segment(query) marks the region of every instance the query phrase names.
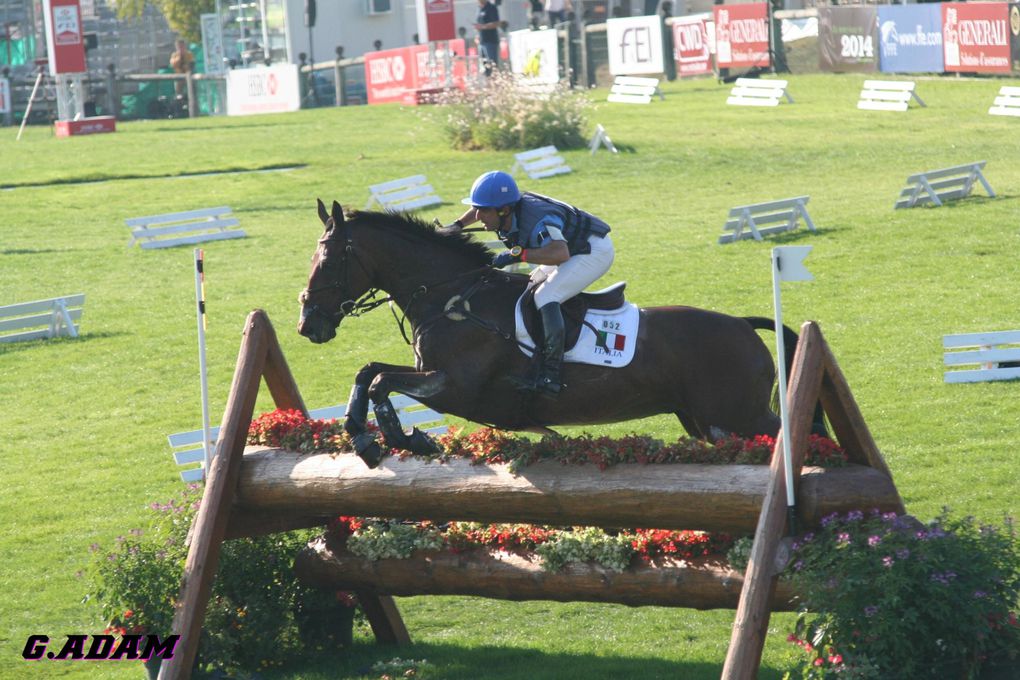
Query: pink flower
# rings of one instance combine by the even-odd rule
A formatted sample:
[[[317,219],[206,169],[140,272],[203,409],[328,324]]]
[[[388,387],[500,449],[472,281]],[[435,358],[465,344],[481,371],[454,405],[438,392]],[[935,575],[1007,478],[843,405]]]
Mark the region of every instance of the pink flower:
[[[823,659],[819,657],[814,660],[813,665],[816,666],[822,666],[824,663],[824,659]]]

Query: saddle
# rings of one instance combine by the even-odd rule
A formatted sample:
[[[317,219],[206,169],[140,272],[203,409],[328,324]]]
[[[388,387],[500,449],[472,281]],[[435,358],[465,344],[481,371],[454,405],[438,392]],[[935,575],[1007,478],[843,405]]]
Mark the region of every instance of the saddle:
[[[561,304],[565,328],[565,350],[570,350],[578,341],[586,314],[590,309],[612,311],[624,307],[626,282],[619,282],[603,290],[594,292],[582,292]],[[534,303],[535,286],[525,291],[520,306],[525,327],[531,338],[542,338],[544,333],[540,316]]]

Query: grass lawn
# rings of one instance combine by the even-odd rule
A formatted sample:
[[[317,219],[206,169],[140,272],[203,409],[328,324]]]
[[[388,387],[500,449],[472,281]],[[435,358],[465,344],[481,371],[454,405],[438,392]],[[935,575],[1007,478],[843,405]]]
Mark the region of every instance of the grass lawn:
[[[129,248],[125,218],[222,205],[232,206],[249,238],[209,244],[206,250],[210,399],[215,421],[223,414],[245,315],[256,306],[268,311],[306,403],[312,408],[345,401],[356,370],[369,360],[410,364],[411,354],[385,309],[345,323],[330,345],[314,346],[295,332],[300,292],[321,226],[315,214],[315,198],[361,208],[373,183],[424,172],[447,204],[422,215],[451,221],[478,173],[512,166],[512,153],[452,151],[420,110],[383,106],[304,111],[288,115],[123,123],[115,134],[56,140],[46,127],[29,128],[19,143],[11,127],[0,132],[0,305],[86,292],[82,337],[0,346],[0,678],[73,677],[141,678],[141,663],[24,662],[19,655],[29,634],[100,633],[104,625],[93,608],[80,604],[91,543],[108,544],[148,519],[147,505],[174,496],[180,485],[164,436],[200,426],[191,247],[154,251]],[[724,106],[729,87],[707,80],[666,84],[666,99],[647,106],[608,105],[596,90],[590,124],[602,123],[624,154],[566,152],[574,173],[521,185],[575,203],[612,224],[618,259],[604,283],[626,278],[629,298],[640,305],[689,304],[740,315],[772,315],[769,251],[776,244],[813,244],[807,263],[816,281],[783,286],[784,317],[794,328],[807,319],[818,321],[892,470],[909,512],[928,520],[943,506],[993,522],[1018,511],[1017,383],[943,384],[942,334],[1020,329],[1016,284],[1020,269],[1020,174],[1016,120],[986,115],[1000,80],[920,79],[917,91],[929,106],[902,113],[861,112],[854,108],[864,76],[804,75],[789,78],[795,102],[769,110]],[[296,660],[269,678],[357,678],[361,667],[392,656],[430,659],[439,678],[719,677],[733,612],[502,602],[465,598],[406,598],[399,601],[416,646],[399,651],[373,646],[364,630],[349,660]],[[804,229],[760,243],[716,244],[730,206],[807,194],[817,234]],[[892,206],[908,174],[982,160],[996,198],[982,192],[944,207],[893,211]],[[785,640],[792,617],[773,616],[761,678],[779,678],[795,654]],[[648,433],[668,439],[681,434],[676,418],[664,416],[586,430],[598,434]],[[256,411],[272,408],[265,389]]]

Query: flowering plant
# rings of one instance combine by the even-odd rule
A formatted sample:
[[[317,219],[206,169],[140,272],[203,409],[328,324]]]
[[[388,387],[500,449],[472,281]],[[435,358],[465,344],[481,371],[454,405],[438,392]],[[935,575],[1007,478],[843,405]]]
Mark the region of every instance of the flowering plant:
[[[821,530],[803,535],[794,545],[792,575],[804,600],[795,632],[788,638],[808,653],[800,668],[800,678],[899,678],[905,680],[941,677],[976,678],[983,666],[1007,663],[1015,667],[1020,650],[1020,632],[1016,611],[1020,589],[1020,541],[1008,519],[1004,528],[976,525],[972,518],[954,519],[945,511],[925,526],[910,517],[874,512],[869,515],[859,512],[824,518]]]

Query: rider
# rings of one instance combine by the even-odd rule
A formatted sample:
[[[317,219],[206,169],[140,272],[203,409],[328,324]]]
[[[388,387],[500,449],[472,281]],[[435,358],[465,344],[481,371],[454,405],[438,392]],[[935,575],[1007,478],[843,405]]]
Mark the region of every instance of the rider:
[[[564,324],[560,304],[576,295],[607,272],[614,259],[614,249],[609,235],[610,227],[601,219],[563,202],[531,192],[521,193],[514,179],[507,172],[491,171],[481,175],[473,184],[470,196],[461,202],[471,207],[446,230],[457,231],[479,220],[487,230],[494,231],[508,249],[494,256],[492,266],[501,268],[518,261],[539,265],[530,275],[535,291],[534,299],[541,316],[544,333],[541,362],[537,376],[514,380],[521,389],[556,394],[561,390],[560,370],[564,349]]]

